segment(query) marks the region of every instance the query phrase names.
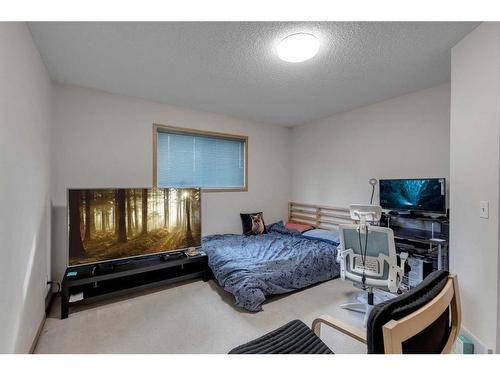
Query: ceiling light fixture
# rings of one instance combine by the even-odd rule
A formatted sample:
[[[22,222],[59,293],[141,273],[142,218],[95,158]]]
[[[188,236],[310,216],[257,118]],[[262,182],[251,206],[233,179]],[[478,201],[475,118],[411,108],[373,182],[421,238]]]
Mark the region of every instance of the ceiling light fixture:
[[[296,33],[286,37],[281,41],[277,47],[278,56],[284,61],[294,63],[302,62],[310,59],[315,56],[319,49],[319,40],[314,35],[306,33]]]

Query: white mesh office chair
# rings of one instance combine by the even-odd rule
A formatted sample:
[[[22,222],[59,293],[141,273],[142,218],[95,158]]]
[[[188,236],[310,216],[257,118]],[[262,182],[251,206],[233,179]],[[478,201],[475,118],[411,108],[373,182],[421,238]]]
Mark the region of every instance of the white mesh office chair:
[[[393,293],[397,291],[404,275],[404,264],[408,254],[400,254],[402,264],[398,265],[393,232],[390,228],[366,225],[367,210],[361,213],[365,215],[365,219],[356,214],[356,206],[352,205],[351,210],[351,217],[359,219],[360,224],[340,225],[340,246],[337,259],[341,267],[341,279],[353,281],[353,285],[368,292],[367,303],[350,303],[341,305],[342,308],[365,313],[364,322],[365,327],[370,312],[374,304],[373,288],[387,290]],[[372,219],[377,215],[373,212]]]

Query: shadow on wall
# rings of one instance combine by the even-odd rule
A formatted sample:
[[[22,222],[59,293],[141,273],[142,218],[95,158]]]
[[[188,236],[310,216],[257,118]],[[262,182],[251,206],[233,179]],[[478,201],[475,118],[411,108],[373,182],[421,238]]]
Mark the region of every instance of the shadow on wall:
[[[15,319],[14,327],[14,331],[16,335],[12,344],[12,351],[16,353],[27,353],[33,344],[33,340],[41,323],[45,313],[45,297],[48,292],[48,288],[45,282],[48,274],[48,255],[49,233],[50,217],[48,217],[48,201],[47,208],[43,210],[38,220],[38,229],[32,238],[25,272],[23,276],[21,294],[18,296],[20,305],[13,310],[20,312]]]
[[[51,256],[52,272],[51,276],[53,281],[61,282],[66,269],[67,259],[66,229],[68,224],[67,221],[67,206],[57,206],[52,204],[51,208],[52,220],[52,229],[51,236],[52,242],[51,246],[53,251]]]

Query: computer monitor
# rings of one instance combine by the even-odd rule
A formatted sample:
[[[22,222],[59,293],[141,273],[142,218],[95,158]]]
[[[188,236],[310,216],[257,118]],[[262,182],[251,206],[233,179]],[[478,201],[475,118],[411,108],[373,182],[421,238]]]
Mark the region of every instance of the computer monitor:
[[[380,195],[380,204],[383,209],[398,211],[408,211],[437,213],[446,214],[446,187],[445,178],[421,178],[419,179],[382,179],[379,181]]]

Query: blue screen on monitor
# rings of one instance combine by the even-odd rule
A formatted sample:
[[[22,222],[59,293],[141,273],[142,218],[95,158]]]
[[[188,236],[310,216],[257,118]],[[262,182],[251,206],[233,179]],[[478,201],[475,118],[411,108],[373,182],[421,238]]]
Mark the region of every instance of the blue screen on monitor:
[[[435,178],[433,179],[396,179],[380,180],[380,204],[383,209],[396,210],[423,211],[427,212],[446,213],[446,190],[444,178]]]

